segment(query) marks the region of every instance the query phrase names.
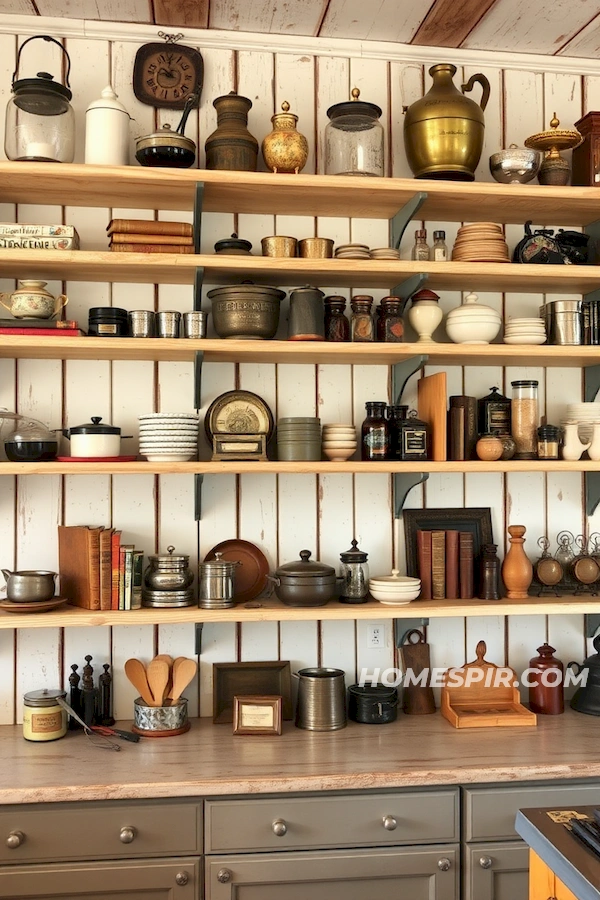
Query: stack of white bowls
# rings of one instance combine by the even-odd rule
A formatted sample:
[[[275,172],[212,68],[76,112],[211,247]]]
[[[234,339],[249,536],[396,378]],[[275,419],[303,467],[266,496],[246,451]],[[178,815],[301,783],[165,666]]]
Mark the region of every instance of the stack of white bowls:
[[[505,325],[504,336],[504,342],[510,344],[518,344],[539,345],[546,343],[546,333],[544,319],[537,317],[532,317],[528,318],[524,317],[510,317]]]
[[[341,462],[348,460],[356,451],[357,447],[357,439],[355,427],[350,424],[324,424],[322,430],[322,445],[323,453],[330,461]]]
[[[384,605],[393,606],[405,605],[418,598],[421,591],[421,580],[418,578],[400,575],[399,570],[393,568],[391,576],[382,576],[372,577],[369,581],[369,590],[372,597]]]
[[[600,402],[579,402],[567,404],[567,414],[564,422],[576,422],[578,425],[578,433],[581,440],[586,441],[591,441],[593,437],[593,424],[600,421]]]
[[[150,461],[180,462],[191,460],[197,453],[199,420],[197,415],[181,413],[158,413],[139,416],[139,453]]]

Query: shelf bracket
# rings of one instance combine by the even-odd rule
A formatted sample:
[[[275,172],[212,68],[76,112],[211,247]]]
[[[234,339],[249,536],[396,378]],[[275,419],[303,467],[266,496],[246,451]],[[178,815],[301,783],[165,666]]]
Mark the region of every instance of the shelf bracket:
[[[600,365],[593,365],[584,367],[584,400],[587,402],[593,402],[600,388]],[[600,291],[599,294],[598,299],[600,299]]]
[[[204,188],[204,182],[200,181],[195,184],[195,190],[193,216],[193,227],[194,249],[195,254],[199,254],[201,245],[201,231]]]
[[[429,477],[429,473],[425,472],[420,473],[406,472],[395,472],[393,475],[393,492],[394,514],[396,519],[402,517],[402,510],[409,492],[417,485],[425,482]]]
[[[391,242],[391,246],[398,249],[405,230],[408,224],[415,216],[429,195],[423,191],[419,191],[391,218],[390,222]]]
[[[600,614],[584,614],[584,622],[585,638],[593,638],[600,627]]]
[[[202,381],[202,365],[204,357],[204,351],[199,350],[194,353],[194,408],[197,410],[201,409],[202,405],[201,387]]]
[[[428,280],[428,273],[418,273],[411,276],[393,288],[391,292],[390,296],[395,296],[401,299],[406,300],[419,290]]]
[[[403,646],[407,635],[411,631],[429,625],[429,618],[415,618],[411,619],[407,618],[396,618],[393,620],[394,632],[394,643],[396,648],[399,649]]]
[[[201,521],[202,505],[202,490],[204,475],[200,473],[196,473],[194,476],[194,517],[196,522]]]
[[[585,489],[586,511],[587,516],[590,516],[594,513],[600,502],[600,472],[584,472]]]
[[[196,622],[195,625],[195,647],[194,652],[196,656],[200,656],[202,653],[202,637],[204,622]]]
[[[202,308],[202,293],[203,281],[205,272],[204,267],[197,267],[195,271],[194,282],[194,286],[193,309],[199,312]]]
[[[392,397],[395,404],[401,403],[401,397],[409,378],[421,369],[427,363],[428,355],[418,355],[400,361],[392,365]]]

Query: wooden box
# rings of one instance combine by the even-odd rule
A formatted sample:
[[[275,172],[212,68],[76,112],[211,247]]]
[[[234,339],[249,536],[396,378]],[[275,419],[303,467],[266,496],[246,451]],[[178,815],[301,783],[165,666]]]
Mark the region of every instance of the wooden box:
[[[572,151],[572,184],[579,186],[600,186],[600,112],[590,111],[574,124],[584,138],[583,143]]]

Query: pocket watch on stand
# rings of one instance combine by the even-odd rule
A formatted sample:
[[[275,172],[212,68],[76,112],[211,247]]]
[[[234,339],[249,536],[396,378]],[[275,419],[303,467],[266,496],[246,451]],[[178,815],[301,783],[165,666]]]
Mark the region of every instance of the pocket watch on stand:
[[[165,43],[155,42],[142,45],[137,51],[134,62],[133,79],[134,94],[139,101],[157,108],[183,109],[187,97],[192,93],[197,95],[199,103],[203,82],[203,59],[199,51],[194,48],[176,43],[183,37],[182,33],[170,35],[161,31],[157,34],[164,39]]]

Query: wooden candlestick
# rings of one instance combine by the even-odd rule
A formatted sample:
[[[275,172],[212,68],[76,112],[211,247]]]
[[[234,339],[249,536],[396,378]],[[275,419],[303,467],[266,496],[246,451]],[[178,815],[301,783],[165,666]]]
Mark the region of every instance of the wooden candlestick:
[[[528,599],[528,589],[532,581],[533,573],[533,567],[523,548],[525,540],[524,536],[526,528],[520,525],[508,526],[508,532],[510,536],[510,546],[501,567],[502,578],[506,587],[508,599]]]

